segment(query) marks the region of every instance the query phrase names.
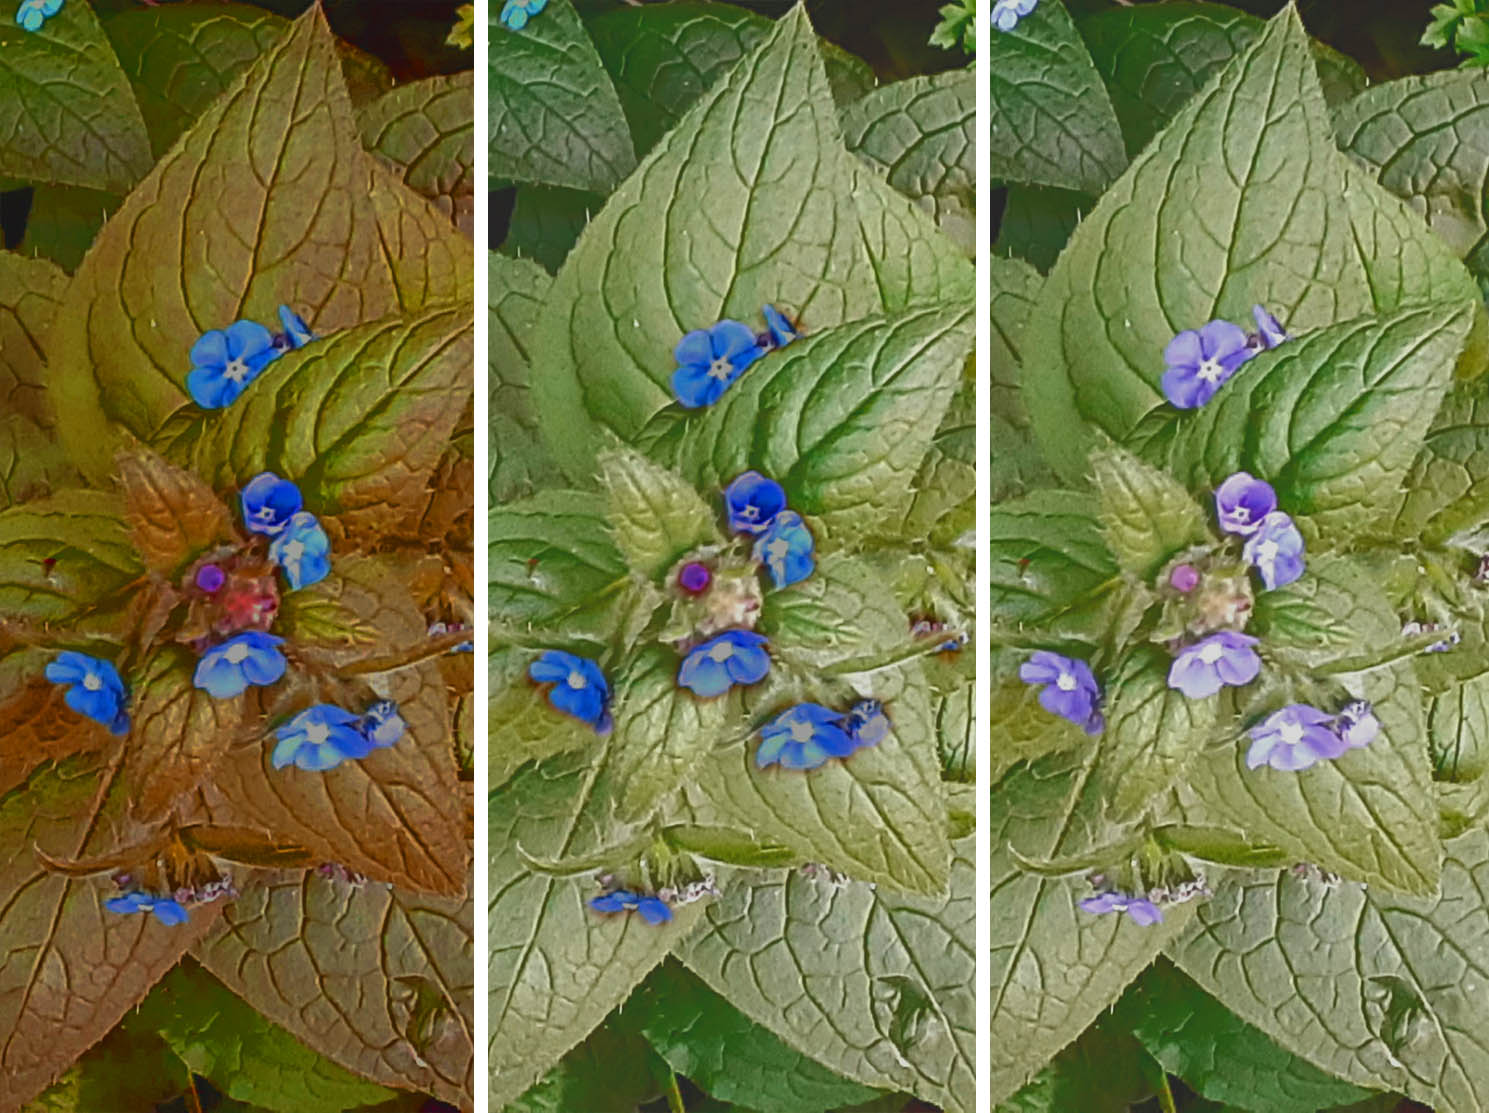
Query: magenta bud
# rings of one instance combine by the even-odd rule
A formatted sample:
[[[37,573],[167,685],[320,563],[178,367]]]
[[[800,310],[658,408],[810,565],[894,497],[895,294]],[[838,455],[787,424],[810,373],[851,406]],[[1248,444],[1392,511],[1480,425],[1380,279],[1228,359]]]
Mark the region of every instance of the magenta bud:
[[[1175,590],[1186,594],[1192,591],[1198,586],[1200,579],[1200,573],[1193,566],[1186,564],[1180,564],[1173,569],[1170,576],[1170,584]]]
[[[221,568],[214,564],[208,564],[203,566],[196,572],[195,583],[198,588],[208,593],[214,593],[222,587],[225,581],[225,575]]]
[[[700,562],[691,562],[683,566],[679,573],[678,580],[679,585],[683,590],[693,594],[697,594],[707,589],[711,582],[712,576],[708,567]]]

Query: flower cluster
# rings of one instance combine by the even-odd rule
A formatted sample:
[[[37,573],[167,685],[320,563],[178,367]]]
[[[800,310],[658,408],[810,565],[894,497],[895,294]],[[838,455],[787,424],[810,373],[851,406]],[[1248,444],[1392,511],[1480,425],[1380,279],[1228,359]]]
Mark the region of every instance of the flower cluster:
[[[815,568],[813,536],[799,514],[787,508],[786,494],[780,484],[754,471],[748,471],[736,477],[723,492],[729,525],[734,532],[754,536],[753,557],[766,567],[776,587],[783,588],[806,579]]]
[[[522,30],[532,16],[539,14],[546,6],[548,0],[505,0],[499,19],[503,25],[514,31]]]
[[[1339,713],[1332,715],[1306,704],[1290,704],[1272,713],[1248,731],[1252,741],[1246,760],[1248,768],[1254,769],[1267,764],[1277,770],[1291,772],[1306,769],[1321,761],[1337,759],[1350,749],[1367,746],[1379,736],[1380,725],[1369,703],[1362,700],[1349,703]]]
[[[393,701],[383,700],[371,704],[362,715],[357,715],[333,704],[320,703],[301,711],[275,731],[277,742],[270,761],[276,770],[292,765],[315,773],[332,769],[346,760],[359,760],[375,749],[393,746],[405,733],[406,725]]]
[[[1008,32],[1014,30],[1020,20],[1031,13],[1037,5],[1038,0],[995,0],[991,15],[993,24],[999,31]]]
[[[1243,555],[1248,564],[1257,569],[1267,590],[1272,590],[1294,582],[1302,575],[1305,566],[1303,538],[1289,515],[1278,510],[1276,494],[1269,484],[1244,472],[1238,472],[1226,479],[1215,492],[1217,518],[1223,531],[1246,538]]]
[[[315,338],[307,323],[287,306],[280,306],[278,312],[283,332],[276,334],[257,322],[240,320],[223,330],[209,330],[196,341],[190,352],[192,369],[187,378],[187,388],[197,405],[205,409],[218,409],[232,405],[267,366],[286,352],[305,346]]]
[[[686,408],[702,408],[716,403],[749,366],[772,349],[784,347],[799,336],[796,327],[774,306],[761,307],[767,330],[758,334],[743,323],[732,319],[724,319],[707,328],[688,332],[676,346],[674,356],[677,366],[672,377],[672,389],[679,402]]]
[[[1187,330],[1176,335],[1165,350],[1166,369],[1160,384],[1166,397],[1175,406],[1182,409],[1193,409],[1206,405],[1242,365],[1261,351],[1277,347],[1290,338],[1272,314],[1259,304],[1252,309],[1258,332],[1248,334],[1230,321],[1212,320],[1197,330]]]
[[[269,556],[282,570],[293,590],[317,583],[330,573],[330,542],[315,514],[302,509],[303,497],[295,484],[270,472],[264,472],[250,480],[240,493],[244,524],[249,530],[271,538]]]
[[[1044,710],[1073,722],[1091,735],[1099,734],[1104,727],[1104,718],[1100,712],[1101,692],[1092,670],[1086,662],[1047,651],[1036,651],[1020,668],[1019,677],[1025,683],[1041,686],[1038,699]]]
[[[63,6],[63,0],[21,0],[15,18],[17,25],[29,32],[40,31],[46,21],[57,14]]]
[[[786,769],[809,770],[818,768],[831,758],[845,759],[857,750],[877,745],[889,734],[890,724],[881,704],[875,700],[859,701],[846,715],[815,703],[799,703],[787,709],[760,728],[761,744],[756,754],[756,765],[761,769],[775,763]]]
[[[63,651],[46,666],[45,675],[49,682],[68,686],[63,700],[72,710],[105,725],[116,735],[126,735],[130,726],[126,690],[116,667],[109,661],[73,651]]]
[[[640,894],[628,889],[618,889],[590,899],[589,906],[596,911],[608,915],[623,912],[637,912],[648,923],[658,927],[674,919],[670,906],[658,896]]]
[[[552,685],[547,696],[550,704],[557,710],[589,725],[602,735],[610,731],[612,723],[609,711],[610,687],[597,662],[560,650],[546,650],[528,668],[529,677],[539,685]]]

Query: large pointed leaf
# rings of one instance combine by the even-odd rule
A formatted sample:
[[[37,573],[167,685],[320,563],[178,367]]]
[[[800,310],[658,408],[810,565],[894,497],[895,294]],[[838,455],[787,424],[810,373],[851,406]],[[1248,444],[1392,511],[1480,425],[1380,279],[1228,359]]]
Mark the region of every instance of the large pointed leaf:
[[[115,594],[144,572],[130,538],[121,502],[113,493],[69,490],[49,498],[0,511],[0,614],[60,622],[77,619],[106,597]]]
[[[631,569],[646,578],[659,579],[678,559],[699,546],[723,541],[717,525],[718,510],[707,502],[682,478],[629,449],[609,449],[599,457],[601,483],[606,490],[609,530]]]
[[[376,154],[392,163],[408,187],[434,201],[467,236],[473,231],[475,196],[473,134],[474,92],[472,72],[450,76],[436,76],[398,86],[359,111],[358,120],[364,143]]]
[[[234,524],[225,502],[195,474],[173,466],[152,452],[142,451],[121,454],[115,463],[133,541],[148,569],[171,578],[207,548],[235,540]]]
[[[317,1052],[354,1073],[387,1085],[429,1093],[465,1108],[473,1104],[474,1015],[472,904],[468,901],[421,896],[375,884],[353,884],[312,874],[264,875],[227,909],[219,929],[196,945],[193,955],[234,993]]]
[[[919,303],[965,301],[975,294],[975,271],[963,251],[949,238],[938,231],[930,215],[878,175],[872,167],[862,164],[853,167],[852,193],[857,209],[860,230],[884,312],[892,315]]]
[[[529,347],[542,300],[552,283],[548,275],[534,262],[493,253],[488,254],[488,352],[490,407],[488,499],[500,504],[531,494],[535,488],[558,480],[558,471],[549,461],[530,398],[531,382]]]
[[[65,485],[74,478],[57,435],[55,403],[47,391],[43,342],[68,282],[64,274],[48,261],[0,252],[0,508]]]

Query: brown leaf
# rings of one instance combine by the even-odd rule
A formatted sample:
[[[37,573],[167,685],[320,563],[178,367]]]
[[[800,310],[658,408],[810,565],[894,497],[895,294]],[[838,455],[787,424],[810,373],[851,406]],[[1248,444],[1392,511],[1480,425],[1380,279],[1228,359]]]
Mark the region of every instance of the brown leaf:
[[[218,701],[193,685],[196,657],[184,647],[169,646],[161,648],[146,664],[135,695],[133,721],[124,768],[124,780],[130,786],[132,815],[142,821],[154,821],[164,817],[178,798],[195,790],[223,757],[237,737],[243,715],[244,697]]]
[[[49,872],[36,857],[34,847],[58,859],[81,859],[139,839],[140,832],[124,819],[124,796],[114,768],[90,768],[71,763],[40,774],[0,803],[0,1109],[16,1109],[46,1088],[84,1051],[101,1039],[181,956],[213,927],[221,906],[193,909],[188,924],[168,928],[147,914],[121,915],[107,911],[102,903],[117,890],[97,881],[72,879]]]
[[[24,782],[37,767],[47,762],[58,762],[72,755],[94,752],[106,745],[112,737],[106,727],[71,710],[64,702],[65,689],[37,675],[0,708],[0,797]]]
[[[75,482],[75,474],[56,436],[54,407],[45,387],[45,356],[41,345],[69,279],[50,261],[0,253],[0,508]]]
[[[418,896],[379,885],[357,886],[311,874],[269,875],[227,909],[221,928],[196,946],[194,954],[210,972],[265,1016],[284,1027],[316,1051],[352,1071],[382,1083],[427,1092],[463,1108],[472,1107],[474,960],[471,901]]]
[[[181,838],[186,845],[226,861],[263,868],[287,868],[314,865],[314,856],[303,846],[275,838],[252,828],[193,825],[182,829]]]
[[[126,514],[136,546],[148,569],[172,577],[204,551],[234,538],[234,525],[227,506],[206,483],[193,474],[175,466],[150,451],[140,450],[119,454],[115,463],[125,500]]]

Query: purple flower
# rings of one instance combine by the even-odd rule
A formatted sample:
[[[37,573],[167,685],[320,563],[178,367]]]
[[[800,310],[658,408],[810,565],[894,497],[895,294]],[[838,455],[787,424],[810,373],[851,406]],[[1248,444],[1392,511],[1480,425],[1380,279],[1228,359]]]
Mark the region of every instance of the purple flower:
[[[722,695],[733,685],[751,685],[763,679],[770,669],[770,659],[765,647],[768,641],[764,636],[745,630],[727,630],[716,637],[698,646],[688,653],[680,667],[677,683],[702,698],[715,698]]]
[[[560,650],[546,650],[529,667],[529,676],[537,684],[553,684],[548,694],[549,703],[559,711],[593,726],[599,734],[608,733],[611,725],[608,709],[610,694],[609,685],[597,662]]]
[[[691,594],[699,594],[708,588],[712,580],[712,573],[706,564],[696,561],[685,564],[678,574],[678,584],[681,589]]]
[[[746,368],[763,354],[754,333],[743,323],[732,320],[723,320],[705,330],[695,330],[686,334],[676,347],[674,354],[678,365],[672,377],[673,392],[684,407],[697,408],[714,404]]]
[[[245,526],[251,531],[269,536],[276,536],[303,506],[303,498],[297,486],[271,472],[263,472],[256,476],[243,487],[240,497],[242,514]]]
[[[1335,717],[1309,705],[1290,704],[1272,713],[1263,721],[1250,729],[1249,734],[1253,741],[1246,758],[1248,768],[1255,769],[1265,764],[1282,771],[1296,771],[1308,768],[1322,760],[1333,760],[1352,747],[1334,728]]]
[[[226,580],[226,576],[221,567],[214,564],[207,564],[200,567],[195,576],[195,584],[201,590],[209,594],[213,594],[222,588]]]
[[[1226,532],[1248,537],[1257,531],[1263,519],[1277,509],[1277,496],[1271,485],[1243,471],[1232,474],[1215,491],[1216,510],[1220,528]]]
[[[1020,19],[1032,12],[1037,5],[1038,0],[995,0],[991,15],[992,22],[997,29],[1004,32],[1012,31],[1017,25]]]
[[[1026,683],[1043,686],[1037,699],[1046,711],[1073,722],[1090,734],[1098,734],[1105,724],[1097,708],[1100,698],[1100,690],[1094,675],[1086,662],[1045,651],[1036,651],[1020,668],[1020,679]]]
[[[1166,370],[1161,383],[1164,394],[1172,404],[1181,409],[1191,409],[1205,405],[1243,363],[1256,353],[1248,346],[1245,332],[1228,321],[1214,320],[1199,329],[1181,332],[1170,342],[1165,351]]]
[[[1115,912],[1124,912],[1139,926],[1148,927],[1163,921],[1163,911],[1155,904],[1145,899],[1114,891],[1108,891],[1078,902],[1081,909],[1094,915],[1099,915]]]
[[[1170,586],[1181,593],[1186,594],[1193,591],[1199,584],[1201,577],[1199,571],[1191,565],[1182,564],[1173,568],[1170,575]]]
[[[208,650],[200,659],[194,677],[194,685],[217,699],[229,699],[241,695],[249,685],[262,686],[271,685],[283,677],[288,664],[278,647],[283,644],[284,638],[256,631],[239,634]]]
[[[1257,638],[1235,631],[1221,631],[1181,650],[1171,667],[1168,679],[1169,686],[1191,699],[1206,698],[1215,694],[1225,685],[1242,686],[1254,680],[1260,671],[1260,659],[1252,647],[1259,643]]]
[[[1278,511],[1267,514],[1259,524],[1255,532],[1245,543],[1243,554],[1248,563],[1257,568],[1267,589],[1271,590],[1294,582],[1301,576],[1305,568],[1303,539],[1290,516]]]
[[[642,895],[628,890],[621,889],[590,899],[589,904],[592,909],[608,915],[624,911],[637,911],[648,924],[659,926],[672,920],[673,915],[669,906],[658,897]]]
[[[787,509],[776,515],[763,535],[756,540],[753,549],[754,558],[764,564],[777,588],[783,588],[806,579],[814,569],[814,538],[798,513]]]
[[[147,912],[153,913],[157,920],[165,926],[175,926],[186,923],[189,917],[185,908],[175,900],[136,890],[117,897],[107,899],[104,903],[107,909],[118,914],[129,914]]]
[[[298,713],[274,731],[278,741],[272,753],[271,764],[277,770],[292,764],[303,770],[314,772],[322,772],[333,768],[345,760],[358,760],[370,753],[373,745],[361,730],[359,717],[335,705],[320,703]]]
[[[1256,341],[1262,349],[1269,350],[1279,346],[1290,338],[1277,319],[1262,305],[1254,305],[1252,312],[1258,330]]]
[[[1346,705],[1338,714],[1335,721],[1335,730],[1350,748],[1359,748],[1370,744],[1378,737],[1381,727],[1370,703],[1364,700],[1356,700]]]
[[[765,532],[777,515],[786,508],[787,500],[783,487],[776,481],[752,470],[738,475],[724,490],[724,499],[730,528],[735,532],[757,535]]]
[[[760,769],[775,763],[787,769],[806,770],[818,768],[830,758],[845,758],[855,750],[854,738],[846,731],[843,714],[814,703],[801,703],[787,709],[760,728],[761,744],[756,753],[756,764]]]

